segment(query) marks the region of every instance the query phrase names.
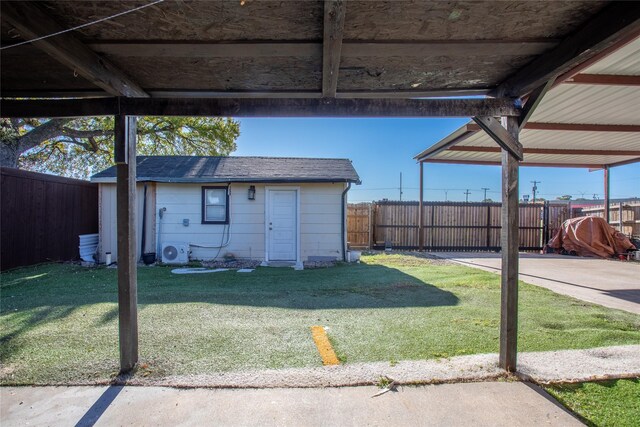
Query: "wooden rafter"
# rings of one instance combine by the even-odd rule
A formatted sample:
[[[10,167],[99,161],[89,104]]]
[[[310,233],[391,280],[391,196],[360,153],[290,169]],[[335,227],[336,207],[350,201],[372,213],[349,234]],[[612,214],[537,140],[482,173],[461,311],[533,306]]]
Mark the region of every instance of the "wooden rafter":
[[[555,79],[552,78],[548,81],[531,92],[528,97],[523,109],[522,115],[518,118],[519,130],[522,130],[526,125],[530,118],[533,114],[548,91],[551,89]]]
[[[336,94],[342,46],[346,8],[345,0],[325,0],[324,5],[324,26],[323,49],[323,70],[322,93],[323,97],[333,98]]]
[[[495,96],[504,96],[521,97],[555,77],[573,70],[580,64],[597,55],[601,52],[619,43],[640,30],[640,5],[636,2],[612,2],[579,30],[565,39],[555,48],[548,53],[540,56],[500,84],[494,92]]]
[[[317,57],[321,55],[326,44],[315,42],[286,41],[270,42],[254,41],[206,43],[185,41],[147,42],[126,42],[121,41],[101,42],[86,43],[89,48],[99,53],[122,57],[153,58],[163,57],[178,58],[204,58],[279,57]],[[382,58],[402,56],[407,57],[426,57],[446,55],[450,57],[474,55],[479,56],[493,56],[497,52],[505,56],[537,55],[555,46],[558,42],[554,40],[503,41],[497,40],[446,40],[393,42],[383,41],[374,41],[368,42],[343,40],[341,47],[341,57],[373,57]],[[342,31],[342,27],[336,28],[339,24],[343,26],[344,22],[334,24],[329,14],[328,30]]]
[[[148,96],[142,88],[106,59],[100,57],[86,46],[70,33],[65,33],[33,42],[32,44],[113,96],[144,97]],[[4,2],[2,6],[2,20],[16,28],[24,39],[33,39],[62,31],[65,29],[52,19],[48,15],[36,2],[19,2]]]
[[[523,158],[523,150],[522,146],[517,139],[513,138],[510,132],[505,129],[493,116],[474,116],[473,119],[481,128],[505,150],[507,151],[517,159],[521,161]]]
[[[263,91],[227,91],[205,90],[163,90],[148,90],[147,93],[153,97],[162,98],[322,98],[322,91],[287,91],[283,90]],[[450,97],[477,96],[487,95],[488,90],[479,89],[450,88],[443,90],[388,90],[382,89],[376,90],[336,92],[336,98],[378,99],[382,98],[393,99],[427,98]],[[2,96],[8,98],[74,98],[83,97],[90,98],[111,96],[102,91],[86,89],[88,90],[65,90],[55,91],[51,90],[43,91],[24,90],[18,91],[2,91]]]
[[[18,117],[63,117],[96,116],[119,114],[138,116],[148,115],[153,116],[289,117],[466,117],[475,115],[488,116],[517,116],[521,113],[512,100],[494,98],[480,99],[278,99],[160,98],[102,98],[98,99],[33,100],[0,100],[0,115],[5,118]]]

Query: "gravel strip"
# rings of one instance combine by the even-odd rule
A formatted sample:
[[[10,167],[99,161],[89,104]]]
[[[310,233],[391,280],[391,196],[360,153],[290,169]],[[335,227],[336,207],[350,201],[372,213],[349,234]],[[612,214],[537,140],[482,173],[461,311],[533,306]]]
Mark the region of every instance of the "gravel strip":
[[[601,379],[609,377],[617,378],[624,377],[640,377],[640,345],[631,345],[629,346],[619,346],[580,350],[555,351],[528,353],[519,353],[518,358],[518,372],[541,383],[574,382]]]
[[[508,376],[498,366],[498,354],[481,354],[479,355],[459,356],[448,359],[399,362],[393,365],[387,362],[364,363],[311,368],[292,368],[288,369],[244,371],[203,375],[173,376],[156,379],[136,378],[128,380],[126,384],[169,386],[180,387],[257,388],[299,387],[329,387],[377,384],[384,375],[394,380],[399,384],[418,384],[475,381],[495,379]],[[522,353],[518,355],[519,374],[536,382],[574,382],[608,378],[640,377],[640,345],[597,348],[593,349]]]

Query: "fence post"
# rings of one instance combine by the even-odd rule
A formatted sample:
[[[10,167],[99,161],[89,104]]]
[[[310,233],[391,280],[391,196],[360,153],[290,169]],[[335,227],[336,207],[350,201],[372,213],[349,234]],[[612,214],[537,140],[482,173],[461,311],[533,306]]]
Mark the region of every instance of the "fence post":
[[[622,234],[623,230],[623,203],[621,202],[620,201],[618,209],[619,213],[619,230]]]
[[[543,250],[549,239],[549,215],[550,205],[548,201],[544,201],[543,218],[543,229],[542,238],[543,240],[541,245]]]
[[[491,218],[491,207],[490,203],[487,203],[487,207],[486,226],[486,248],[487,250],[490,248],[490,244]]]

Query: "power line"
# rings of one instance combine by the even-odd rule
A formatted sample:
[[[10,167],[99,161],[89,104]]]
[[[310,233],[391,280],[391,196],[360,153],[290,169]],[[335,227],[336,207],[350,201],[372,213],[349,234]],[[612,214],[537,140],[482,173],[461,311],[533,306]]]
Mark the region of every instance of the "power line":
[[[73,31],[93,25],[99,23],[121,16],[146,8],[162,2],[165,0],[156,0],[152,2],[129,10],[128,10],[106,17],[93,21],[70,28],[53,33],[17,43],[8,46],[0,47],[0,50],[3,50],[19,46],[41,40]]]

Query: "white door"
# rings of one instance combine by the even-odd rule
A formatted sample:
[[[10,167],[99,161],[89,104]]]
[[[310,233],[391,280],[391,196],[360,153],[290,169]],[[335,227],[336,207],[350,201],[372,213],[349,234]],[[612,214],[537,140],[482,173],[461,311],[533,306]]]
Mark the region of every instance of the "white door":
[[[269,190],[269,203],[267,221],[268,256],[270,261],[297,261],[297,190]]]

